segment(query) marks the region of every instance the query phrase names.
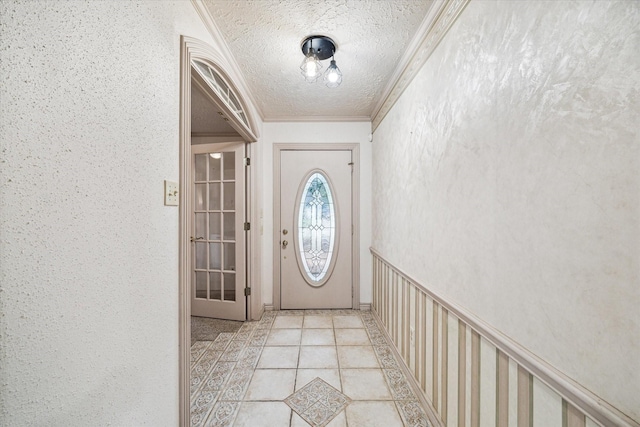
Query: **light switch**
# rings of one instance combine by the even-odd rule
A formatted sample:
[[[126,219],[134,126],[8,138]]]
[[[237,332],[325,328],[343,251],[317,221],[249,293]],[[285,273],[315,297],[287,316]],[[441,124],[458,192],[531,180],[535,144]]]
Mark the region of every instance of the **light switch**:
[[[176,182],[165,180],[164,183],[164,206],[178,206],[178,183]]]

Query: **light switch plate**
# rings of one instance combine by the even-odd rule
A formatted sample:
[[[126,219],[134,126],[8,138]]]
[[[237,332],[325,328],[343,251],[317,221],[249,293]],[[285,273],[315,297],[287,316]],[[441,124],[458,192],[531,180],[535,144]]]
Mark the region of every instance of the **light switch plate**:
[[[165,180],[164,183],[164,206],[178,206],[178,183],[176,182]]]

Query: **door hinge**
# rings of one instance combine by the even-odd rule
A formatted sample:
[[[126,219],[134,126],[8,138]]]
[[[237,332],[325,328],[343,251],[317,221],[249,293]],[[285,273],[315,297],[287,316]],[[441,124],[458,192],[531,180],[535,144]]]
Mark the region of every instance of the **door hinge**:
[[[244,229],[245,231],[249,231],[250,229],[250,224],[249,222],[245,222],[244,225]]]
[[[244,287],[244,295],[246,296],[250,296],[251,294],[251,289],[250,287],[246,287],[245,289]]]
[[[245,167],[246,166],[250,166],[250,159],[249,157],[245,157],[244,160]]]

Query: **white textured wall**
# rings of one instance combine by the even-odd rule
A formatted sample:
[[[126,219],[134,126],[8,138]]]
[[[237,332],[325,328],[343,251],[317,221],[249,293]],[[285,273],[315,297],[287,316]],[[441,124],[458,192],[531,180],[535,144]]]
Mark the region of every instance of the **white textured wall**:
[[[640,420],[640,216],[640,143],[638,123],[640,116],[640,2],[566,1],[472,1],[373,136],[373,245],[392,262],[433,290],[472,312],[634,418]]]
[[[260,225],[262,234],[262,296],[265,304],[273,304],[273,190],[273,144],[280,143],[359,143],[360,147],[360,295],[361,303],[371,303],[371,258],[369,250],[371,239],[371,155],[372,145],[369,141],[371,126],[370,122],[307,122],[301,123],[265,122],[262,129],[263,137],[258,147],[262,176],[259,191],[262,196],[262,220]]]
[[[97,425],[136,426],[176,426],[178,414],[178,209],[163,206],[163,179],[178,179],[179,159],[179,35],[186,34],[206,41],[210,38],[189,2],[128,1],[124,2],[75,1],[3,1],[0,5],[0,198],[0,426],[80,426]]]

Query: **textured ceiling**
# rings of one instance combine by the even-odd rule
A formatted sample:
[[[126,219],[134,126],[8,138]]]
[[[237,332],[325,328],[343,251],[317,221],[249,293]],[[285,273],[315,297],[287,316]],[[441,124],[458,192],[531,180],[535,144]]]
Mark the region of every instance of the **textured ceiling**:
[[[203,0],[243,72],[252,93],[266,120],[335,116],[341,118],[370,116],[395,68],[432,4],[432,0],[324,0]],[[343,82],[338,88],[330,89],[321,82],[307,83],[300,73],[299,67],[304,57],[300,49],[301,40],[312,34],[321,34],[331,37],[337,44],[336,61],[343,74]],[[323,64],[323,72],[330,63],[327,59]]]

